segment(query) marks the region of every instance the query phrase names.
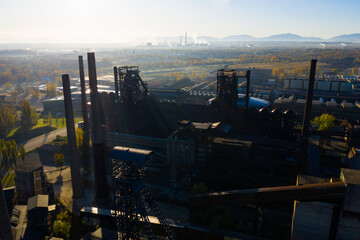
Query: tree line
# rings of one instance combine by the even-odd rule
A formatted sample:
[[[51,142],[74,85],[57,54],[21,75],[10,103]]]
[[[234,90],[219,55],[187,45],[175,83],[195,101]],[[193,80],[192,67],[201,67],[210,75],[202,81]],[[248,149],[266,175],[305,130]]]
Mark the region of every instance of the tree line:
[[[0,139],[0,152],[1,164],[1,168],[6,168],[10,167],[14,164],[16,167],[16,162],[19,157],[23,160],[24,160],[26,156],[26,152],[24,147],[21,143],[18,150],[17,143],[13,140],[8,140]]]

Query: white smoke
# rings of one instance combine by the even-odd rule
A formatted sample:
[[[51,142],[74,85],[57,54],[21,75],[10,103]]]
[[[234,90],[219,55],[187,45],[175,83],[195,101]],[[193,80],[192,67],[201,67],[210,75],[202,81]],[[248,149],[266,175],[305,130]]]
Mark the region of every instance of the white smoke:
[[[208,45],[209,47],[210,43],[209,42],[202,38],[198,39],[200,38],[197,38],[197,36],[195,32],[194,34],[191,35],[193,36],[191,36],[193,40],[195,45]]]

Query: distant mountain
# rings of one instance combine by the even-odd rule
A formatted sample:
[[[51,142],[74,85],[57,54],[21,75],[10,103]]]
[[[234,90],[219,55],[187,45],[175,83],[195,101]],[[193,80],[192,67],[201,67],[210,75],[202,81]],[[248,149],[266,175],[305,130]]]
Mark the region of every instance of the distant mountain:
[[[248,35],[233,35],[231,36],[225,37],[220,39],[220,40],[225,41],[254,41],[258,40],[258,38]]]
[[[261,39],[261,40],[266,41],[323,41],[323,39],[322,38],[314,37],[305,37],[294,34],[288,33],[284,33],[286,34],[281,34],[269,36]]]
[[[231,42],[240,41],[247,42],[260,41],[287,42],[285,41],[294,42],[316,42],[329,41],[352,42],[360,42],[360,33],[345,35],[341,35],[328,39],[323,39],[319,37],[306,37],[290,33],[285,33],[283,34],[279,34],[261,38],[254,37],[250,35],[242,34],[244,35],[233,35],[221,38],[217,38],[209,36],[200,36],[198,37],[188,36],[187,43],[206,42],[212,43],[219,42]],[[159,37],[141,38],[136,41],[149,42],[162,42],[166,41],[170,43],[171,42],[180,42],[180,36],[176,37]],[[184,43],[184,36],[182,36],[182,40]]]
[[[360,33],[354,33],[356,34],[341,35],[328,39],[331,41],[335,41],[352,42],[360,42]]]

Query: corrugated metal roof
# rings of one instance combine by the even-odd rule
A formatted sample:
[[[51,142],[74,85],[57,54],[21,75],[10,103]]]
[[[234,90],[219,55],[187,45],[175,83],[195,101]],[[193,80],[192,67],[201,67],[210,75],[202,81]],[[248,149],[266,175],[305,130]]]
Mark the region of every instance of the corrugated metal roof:
[[[152,152],[153,151],[144,150],[140,149],[132,148],[117,146],[112,149],[109,154],[109,158],[118,160],[123,161],[135,162],[139,164],[144,164],[146,159]]]

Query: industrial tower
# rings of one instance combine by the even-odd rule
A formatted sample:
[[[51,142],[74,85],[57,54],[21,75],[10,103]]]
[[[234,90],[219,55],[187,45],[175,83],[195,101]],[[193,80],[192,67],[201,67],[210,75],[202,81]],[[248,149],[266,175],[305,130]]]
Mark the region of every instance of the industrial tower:
[[[126,66],[122,67],[119,67],[117,72],[119,76],[119,81],[120,101],[123,103],[128,104],[132,104],[137,102],[147,95],[148,91],[146,86],[142,80],[139,74],[140,72],[138,67],[136,66]]]
[[[154,154],[150,151],[132,148],[120,147],[119,146],[112,149],[109,155],[111,161],[114,186],[114,214],[118,231],[118,239],[124,240],[151,239],[159,239],[159,235],[166,239],[172,240],[177,238],[171,230],[167,221],[161,212],[156,202],[152,197],[147,189],[143,180],[145,173],[145,169]],[[150,213],[158,218],[163,231],[154,233],[149,218]]]

